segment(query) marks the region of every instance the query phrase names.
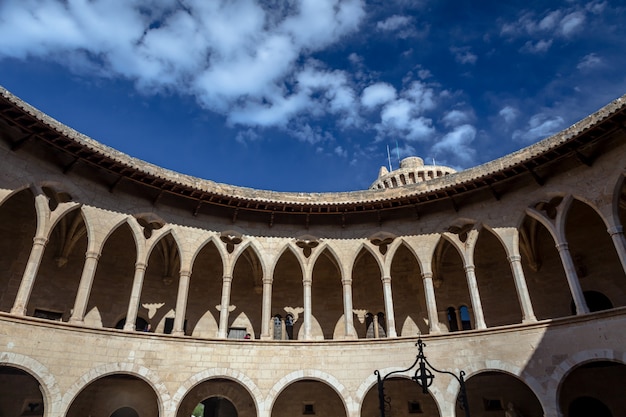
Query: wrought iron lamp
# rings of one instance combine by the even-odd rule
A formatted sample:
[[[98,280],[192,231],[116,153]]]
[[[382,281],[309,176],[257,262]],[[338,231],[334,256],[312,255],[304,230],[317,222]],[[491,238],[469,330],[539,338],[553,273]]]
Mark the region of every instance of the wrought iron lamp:
[[[418,353],[415,361],[409,368],[390,372],[383,377],[378,370],[373,371],[377,377],[380,416],[385,417],[385,411],[386,407],[390,406],[391,399],[385,395],[384,388],[384,382],[390,377],[396,374],[402,374],[415,368],[415,374],[410,378],[421,387],[424,394],[428,394],[428,389],[432,384],[435,377],[432,371],[442,374],[447,374],[452,376],[459,382],[460,386],[459,395],[457,399],[461,408],[465,413],[465,417],[470,417],[470,413],[468,403],[464,377],[466,373],[461,370],[458,376],[452,372],[439,370],[432,366],[428,361],[424,353],[423,349],[426,345],[419,336],[416,345],[418,348]]]

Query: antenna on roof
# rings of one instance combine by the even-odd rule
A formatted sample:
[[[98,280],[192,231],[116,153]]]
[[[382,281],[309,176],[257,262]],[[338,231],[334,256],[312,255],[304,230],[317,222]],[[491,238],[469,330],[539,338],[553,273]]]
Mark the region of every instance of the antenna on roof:
[[[389,146],[387,143],[387,150],[388,158],[389,170],[391,173],[392,169],[393,171],[391,163],[390,154]]]
[[[434,156],[432,159],[433,161],[433,166],[435,166],[436,165]]]

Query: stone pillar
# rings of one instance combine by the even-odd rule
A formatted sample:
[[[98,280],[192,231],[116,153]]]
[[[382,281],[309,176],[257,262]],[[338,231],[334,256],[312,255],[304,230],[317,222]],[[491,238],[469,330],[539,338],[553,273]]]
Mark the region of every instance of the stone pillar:
[[[387,276],[382,278],[384,299],[386,319],[387,325],[387,337],[397,337],[395,325],[395,315],[394,310],[391,283],[391,277]]]
[[[379,338],[380,336],[379,324],[378,315],[376,314],[375,313],[372,317],[372,321],[374,333],[374,338]]]
[[[85,255],[86,257],[76,297],[72,315],[69,320],[70,323],[82,324],[83,323],[94,278],[100,254],[99,252],[89,251]]]
[[[135,326],[140,300],[144,277],[147,266],[145,263],[137,262],[135,265],[135,269],[133,282],[125,323],[123,330],[128,331],[132,331],[136,330]]]
[[[272,316],[272,307],[271,303],[272,297],[272,290],[273,278],[263,278],[262,312],[261,329],[261,333],[260,338],[263,340],[268,340],[273,338],[273,328],[269,325],[273,323]]]
[[[353,338],[352,328],[354,329],[353,311],[352,294],[352,279],[342,279],[343,293],[344,315],[344,323],[345,329],[344,334],[345,338]]]
[[[184,326],[190,281],[191,271],[181,270],[179,276],[179,282],[176,305],[175,311],[175,315],[172,333],[174,335],[180,336],[184,335]]]
[[[424,288],[426,301],[427,311],[429,322],[429,334],[435,334],[440,333],[439,326],[439,319],[438,315],[434,288],[432,276],[432,272],[428,271],[422,273],[422,277]]]
[[[33,244],[21,282],[18,291],[14,304],[11,310],[11,314],[22,316],[26,314],[27,307],[32,290],[48,239],[44,237],[35,237],[33,240]]]
[[[303,281],[304,308],[303,325],[304,331],[303,336],[304,340],[310,340],[312,335],[311,334],[312,303],[312,280],[310,277],[306,277]]]
[[[474,265],[466,265],[465,268],[466,277],[471,301],[474,314],[475,327],[478,329],[484,329],[487,327],[485,323],[484,316],[476,279],[475,273],[475,269]]]
[[[230,305],[230,299],[232,280],[232,276],[225,275],[223,278],[222,292],[220,308],[220,313],[219,328],[217,338],[227,338],[228,330],[229,309]]]
[[[624,236],[622,226],[615,226],[608,229],[608,230],[614,245],[624,271],[626,274],[626,240]]]
[[[536,319],[527,286],[521,262],[521,257],[518,253],[507,258],[510,264],[520,305],[522,312],[522,322],[525,323],[537,321]]]
[[[556,247],[559,253],[565,272],[567,280],[575,305],[576,305],[577,315],[584,314],[589,312],[583,293],[569,249],[567,242],[561,242],[556,244]]]

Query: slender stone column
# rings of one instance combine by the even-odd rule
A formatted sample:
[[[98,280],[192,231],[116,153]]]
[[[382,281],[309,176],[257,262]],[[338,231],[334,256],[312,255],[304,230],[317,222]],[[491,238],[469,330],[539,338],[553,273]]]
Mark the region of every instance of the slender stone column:
[[[567,242],[561,242],[556,244],[556,247],[559,253],[565,272],[570,291],[576,307],[577,315],[584,314],[589,312],[583,293],[569,249]]]
[[[262,313],[261,328],[261,332],[260,339],[265,340],[272,339],[273,334],[270,331],[270,324],[273,323],[272,318],[272,307],[271,303],[272,297],[272,290],[273,278],[263,278]]]
[[[474,314],[475,325],[477,329],[484,329],[487,327],[484,318],[483,310],[475,274],[475,265],[466,265],[465,268],[466,277]]]
[[[609,229],[608,230],[616,250],[621,263],[623,269],[626,274],[626,240],[624,236],[622,226],[616,226]]]
[[[342,279],[343,291],[344,317],[344,324],[345,328],[344,335],[347,338],[351,338],[354,336],[351,332],[354,327],[353,313],[352,290],[352,279]]]
[[[312,335],[311,334],[312,305],[312,280],[310,277],[306,277],[303,281],[304,307],[304,311],[303,324],[304,332],[303,336],[304,340],[310,340]]]
[[[232,280],[232,276],[225,275],[223,278],[222,292],[220,308],[220,313],[219,328],[217,338],[227,338],[228,330],[229,309],[230,303],[231,290]]]
[[[395,316],[393,302],[391,283],[391,277],[384,277],[382,278],[385,309],[386,318],[387,326],[387,337],[397,337],[397,334],[395,326]]]
[[[436,300],[432,276],[432,272],[428,271],[429,272],[423,272],[422,275],[423,282],[426,300],[427,311],[429,322],[429,334],[435,334],[440,333],[439,326],[438,327],[439,320],[437,310]]]
[[[33,245],[27,263],[14,304],[11,310],[11,314],[22,316],[26,314],[27,307],[34,283],[48,239],[44,237],[35,237],[33,240]]]
[[[133,282],[125,323],[123,330],[128,331],[132,331],[136,330],[135,326],[138,310],[144,277],[147,266],[145,263],[137,262],[135,265],[135,269]]]
[[[527,286],[521,262],[521,256],[517,254],[507,257],[510,264],[520,305],[522,312],[522,322],[525,323],[537,321],[536,319]]]
[[[372,317],[373,328],[374,332],[374,338],[379,338],[380,336],[379,324],[378,315],[376,314],[375,313]]]
[[[72,315],[69,320],[70,323],[83,324],[93,282],[100,254],[99,252],[89,251],[85,255],[86,257],[79,286],[76,297]]]
[[[184,335],[184,325],[186,314],[186,310],[190,281],[191,271],[181,270],[179,274],[179,282],[173,328],[172,334],[180,336]]]

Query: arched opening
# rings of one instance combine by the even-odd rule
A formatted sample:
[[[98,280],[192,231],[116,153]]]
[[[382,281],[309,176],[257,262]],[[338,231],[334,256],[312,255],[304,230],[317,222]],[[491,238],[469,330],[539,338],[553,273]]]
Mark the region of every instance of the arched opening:
[[[273,317],[273,328],[272,328],[274,340],[293,340],[293,328],[294,320],[292,315],[288,314],[284,317],[278,314]]]
[[[26,372],[17,368],[9,366],[0,366],[0,407],[0,416],[43,416],[45,407],[43,396],[39,388],[39,382],[33,376]]]
[[[440,414],[436,401],[430,392],[424,394],[422,389],[413,381],[409,379],[396,377],[388,379],[384,383],[385,394],[388,398],[389,402],[387,408],[385,409],[386,415],[397,417],[419,417],[423,416],[434,417],[438,417]],[[361,407],[361,416],[368,416],[375,417],[380,415],[379,407],[378,386],[374,385],[367,393],[364,398]]]
[[[149,321],[154,332],[169,334],[173,332],[177,294],[180,275],[180,256],[176,242],[171,234],[165,234],[155,245],[150,255],[145,273],[140,300],[140,313],[148,315]],[[184,320],[183,330],[186,334],[187,321]]]
[[[459,307],[459,315],[461,322],[461,329],[464,330],[470,330],[472,329],[471,320],[469,309],[467,306],[463,305]]]
[[[140,416],[155,416],[159,415],[158,399],[156,393],[147,382],[132,375],[124,374],[113,374],[96,379],[83,388],[72,401],[68,411],[65,417],[83,417],[87,415],[93,415],[112,416],[115,412],[125,413],[120,416],[131,417],[133,412]]]
[[[236,329],[247,334],[253,335],[258,337],[261,329],[262,305],[263,283],[262,284],[263,274],[260,260],[254,251],[248,247],[239,257],[234,268],[231,292],[231,300],[230,304],[236,308],[229,315],[229,330]]]
[[[586,292],[592,290],[599,293],[611,294],[613,300],[612,304],[618,307],[626,305],[626,276],[618,257],[613,241],[607,231],[607,226],[595,210],[587,204],[575,199],[571,203],[567,215],[565,227],[566,236],[571,256],[581,288]]]
[[[307,415],[346,417],[347,415],[343,401],[335,391],[327,384],[319,381],[311,380],[300,380],[290,384],[277,397],[272,407],[271,417],[289,417]]]
[[[424,334],[428,334],[429,330],[426,302],[423,287],[423,281],[421,277],[421,271],[416,258],[404,243],[398,249],[395,253],[391,265],[391,279],[394,307],[395,321],[399,327],[396,329],[401,336],[413,336],[419,333]]]
[[[600,360],[586,363],[579,366],[572,370],[563,380],[560,387],[558,397],[562,415],[570,417],[587,416],[621,416],[626,408],[626,398],[623,392],[626,385],[626,365],[616,362]],[[583,410],[591,410],[586,414],[582,414]]]
[[[334,334],[335,325],[343,315],[343,302],[341,276],[335,260],[328,250],[324,250],[317,259],[314,266],[312,274],[312,308],[313,314],[320,326],[324,339],[332,339]]]
[[[564,269],[558,252],[555,246],[556,243],[546,228],[536,220],[527,216],[524,221],[519,231],[520,235],[520,249],[522,260],[522,264],[530,297],[536,317],[539,320],[562,317],[570,315],[569,303],[571,296]]]
[[[75,209],[64,215],[58,222],[52,231],[42,259],[28,304],[27,314],[39,317],[65,321],[69,319],[76,297],[85,261],[85,255],[87,248],[87,230],[80,209]],[[92,324],[86,320],[84,324]]]
[[[366,324],[367,328],[365,338],[383,338],[387,337],[385,316],[383,312],[376,313],[378,314],[367,313],[366,318]]]
[[[522,314],[510,265],[507,259],[507,255],[501,242],[490,230],[484,228],[480,231],[474,252],[476,278],[479,289],[484,316],[487,327],[499,326],[520,323],[522,319]]]
[[[110,417],[139,417],[139,415],[133,408],[129,407],[122,407],[115,411]]]
[[[272,306],[273,318],[277,315],[284,317],[288,314],[291,314],[293,318],[293,338],[298,339],[302,327],[304,307],[303,292],[303,281],[301,268],[297,258],[290,250],[286,250],[281,256],[276,265],[274,272],[274,277],[272,289]]]
[[[220,253],[213,242],[209,242],[200,250],[195,259],[190,277],[186,316],[188,332],[196,337],[213,338],[217,336],[220,311],[215,307],[221,304],[222,281],[223,269]],[[235,278],[232,283],[233,288],[238,285]],[[241,305],[230,302],[238,307]]]
[[[353,311],[356,316],[354,323],[355,329],[359,338],[366,338],[372,323],[365,320],[368,313],[381,312],[385,309],[382,283],[380,269],[376,260],[370,252],[363,248],[357,256],[354,264],[352,276],[353,304]],[[366,320],[373,320],[373,316]]]
[[[239,383],[230,379],[220,378],[215,378],[200,382],[186,393],[178,408],[176,415],[178,417],[256,417],[257,412],[254,400],[246,388]]]
[[[1,255],[0,260],[0,311],[9,312],[13,306],[33,244],[37,223],[34,197],[28,188],[13,195],[0,206],[0,251]]]
[[[452,332],[458,331],[459,329],[457,314],[456,308],[452,307],[448,307],[446,310],[448,326],[449,331]]]
[[[531,417],[543,417],[544,413],[541,404],[532,390],[521,380],[510,374],[498,371],[486,371],[474,375],[466,380],[466,391],[471,415],[481,417],[504,415]],[[465,413],[456,403],[456,417],[464,417]]]
[[[433,268],[433,281],[437,303],[442,305],[455,306],[462,306],[471,305],[471,301],[462,258],[456,249],[446,239],[441,239],[436,248],[434,253]],[[447,309],[440,312],[439,322],[450,325],[454,323],[450,318],[451,310]],[[464,329],[457,323],[457,330]],[[452,328],[448,328],[449,331],[456,331]],[[468,309],[468,316],[472,312]]]

